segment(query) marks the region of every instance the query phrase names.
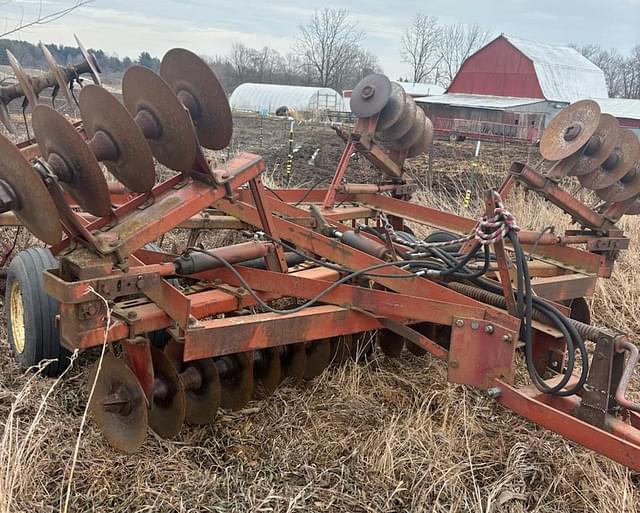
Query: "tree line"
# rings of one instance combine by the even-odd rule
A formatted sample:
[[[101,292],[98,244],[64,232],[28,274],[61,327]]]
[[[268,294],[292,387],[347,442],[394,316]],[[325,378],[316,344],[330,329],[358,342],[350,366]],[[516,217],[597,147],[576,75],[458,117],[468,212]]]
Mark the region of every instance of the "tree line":
[[[10,51],[16,57],[23,67],[46,70],[48,67],[42,51],[38,46],[28,42],[8,39],[0,39],[0,65],[9,65],[6,50]],[[120,58],[116,55],[108,55],[102,49],[92,50],[104,74],[120,74],[133,64],[141,64],[158,72],[160,65],[160,60],[143,51],[135,60],[128,57]],[[52,44],[45,44],[59,65],[77,64],[84,59],[78,47]]]
[[[640,44],[633,47],[629,54],[625,56],[615,49],[605,49],[598,45],[593,44],[584,46],[572,45],[588,59],[602,69],[604,73],[610,97],[615,98],[621,98],[640,99]]]

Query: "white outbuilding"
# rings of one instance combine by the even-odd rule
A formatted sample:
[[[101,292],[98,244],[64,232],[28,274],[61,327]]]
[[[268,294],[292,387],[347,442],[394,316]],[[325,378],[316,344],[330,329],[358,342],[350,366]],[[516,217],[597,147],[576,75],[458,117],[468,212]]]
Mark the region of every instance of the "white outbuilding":
[[[300,112],[335,111],[344,111],[344,102],[340,94],[332,88],[250,83],[244,83],[237,87],[233,92],[230,98],[231,109],[238,110],[273,113],[281,107],[292,108]]]

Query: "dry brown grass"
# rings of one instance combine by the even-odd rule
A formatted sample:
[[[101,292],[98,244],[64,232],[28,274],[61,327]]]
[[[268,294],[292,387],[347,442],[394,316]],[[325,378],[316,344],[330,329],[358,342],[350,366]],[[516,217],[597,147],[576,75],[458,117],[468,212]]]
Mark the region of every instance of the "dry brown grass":
[[[185,427],[176,441],[161,440],[151,433],[140,454],[128,456],[111,451],[91,422],[85,428],[72,486],[70,511],[240,512],[245,511],[417,512],[554,513],[574,512],[631,513],[640,511],[640,476],[502,409],[481,392],[446,382],[446,365],[429,357],[419,358],[407,354],[395,361],[376,354],[372,361],[330,370],[311,383],[286,382],[267,401],[253,402],[243,412],[223,412],[211,427]],[[52,381],[21,374],[9,356],[5,334],[0,335],[0,433],[13,443],[0,445],[0,512],[59,511],[87,395],[86,368],[88,357],[81,358],[63,381],[52,387]],[[598,322],[637,333],[640,286],[635,270],[640,251],[635,243],[622,257],[611,280],[602,281],[592,305]],[[531,229],[554,224],[560,229],[566,222],[553,207],[518,192],[509,206],[522,224]],[[445,197],[425,194],[420,200],[460,210],[461,196]],[[631,217],[622,224],[634,241],[640,240],[640,220]],[[27,439],[25,452],[16,449]]]

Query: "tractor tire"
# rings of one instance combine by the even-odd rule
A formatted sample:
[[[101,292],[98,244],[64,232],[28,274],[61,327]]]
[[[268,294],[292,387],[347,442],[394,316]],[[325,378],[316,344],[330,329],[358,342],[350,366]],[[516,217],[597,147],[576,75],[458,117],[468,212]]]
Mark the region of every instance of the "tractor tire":
[[[59,303],[43,291],[43,271],[58,267],[58,262],[49,249],[36,247],[19,252],[14,258],[9,266],[6,285],[5,312],[10,349],[20,366],[25,369],[37,365],[43,360],[55,360],[45,367],[43,374],[52,377],[58,376],[68,367],[70,352],[61,345],[56,319],[59,309]]]

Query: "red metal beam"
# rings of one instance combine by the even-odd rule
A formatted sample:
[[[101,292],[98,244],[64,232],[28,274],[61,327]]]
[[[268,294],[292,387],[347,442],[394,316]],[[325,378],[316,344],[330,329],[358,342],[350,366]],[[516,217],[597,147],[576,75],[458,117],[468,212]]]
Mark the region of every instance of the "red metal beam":
[[[310,341],[379,329],[383,327],[377,319],[359,312],[328,305],[311,307],[296,313],[282,315],[270,313],[232,317],[201,322],[197,329],[189,329],[185,335],[184,359],[188,361],[207,357],[248,351],[298,342]]]
[[[543,394],[533,387],[527,387],[518,389],[500,380],[496,380],[495,384],[499,389],[501,394],[498,400],[501,404],[520,415],[542,426],[626,466],[635,471],[640,471],[640,430],[620,420],[610,417],[609,424],[610,433],[578,419],[569,413],[577,410],[580,400],[577,396],[567,397],[552,396]]]

